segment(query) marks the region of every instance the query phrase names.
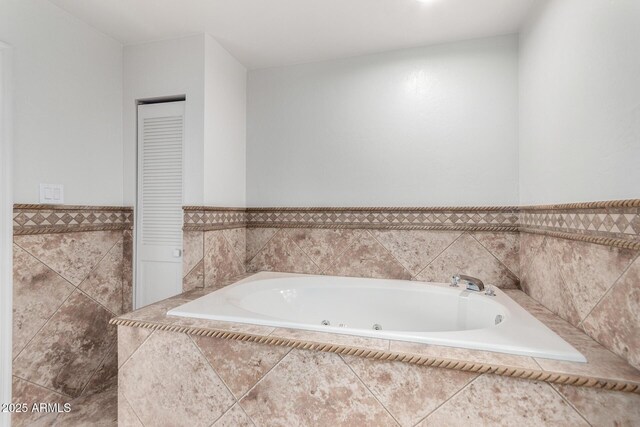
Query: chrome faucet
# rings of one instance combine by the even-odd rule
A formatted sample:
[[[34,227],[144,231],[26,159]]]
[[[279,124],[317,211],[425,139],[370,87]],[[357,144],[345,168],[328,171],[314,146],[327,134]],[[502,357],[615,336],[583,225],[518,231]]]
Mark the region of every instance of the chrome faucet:
[[[452,276],[451,286],[458,286],[459,281],[464,281],[466,284],[466,289],[474,291],[483,291],[485,288],[483,281],[477,278],[470,276],[460,274]]]

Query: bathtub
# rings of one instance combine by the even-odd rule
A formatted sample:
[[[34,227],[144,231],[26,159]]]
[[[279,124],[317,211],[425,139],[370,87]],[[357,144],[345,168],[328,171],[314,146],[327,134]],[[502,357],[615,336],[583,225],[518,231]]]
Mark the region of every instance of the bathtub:
[[[493,287],[496,296],[465,290],[463,286],[455,288],[446,284],[399,280],[375,279],[262,272],[170,310],[168,315],[317,331],[455,347],[578,362],[587,362],[583,355],[515,302],[498,288]]]

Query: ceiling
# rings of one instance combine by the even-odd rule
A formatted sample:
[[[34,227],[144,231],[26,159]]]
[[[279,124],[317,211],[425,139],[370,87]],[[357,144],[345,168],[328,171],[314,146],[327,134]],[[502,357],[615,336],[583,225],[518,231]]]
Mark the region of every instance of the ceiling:
[[[517,32],[535,0],[257,0],[49,0],[100,31],[127,45],[172,38],[206,32],[214,37],[233,55],[249,69],[262,68],[346,57],[430,44],[492,36]]]

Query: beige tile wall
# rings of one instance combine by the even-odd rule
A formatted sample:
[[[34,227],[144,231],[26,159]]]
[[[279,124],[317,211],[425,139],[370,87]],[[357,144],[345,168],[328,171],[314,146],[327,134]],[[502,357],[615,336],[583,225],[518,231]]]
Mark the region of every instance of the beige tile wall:
[[[184,234],[184,275],[183,288],[187,290],[202,286],[214,286],[222,280],[244,272],[273,271],[369,277],[441,281],[449,281],[452,274],[459,272],[484,278],[489,283],[506,288],[516,288],[519,282],[517,215],[513,208],[427,209],[358,209],[249,209],[186,207]]]
[[[622,357],[635,367],[640,369],[640,272],[640,200],[598,202],[530,207],[522,208],[520,214],[520,236],[521,286],[524,291],[552,311],[575,326],[583,330],[602,345]]]
[[[245,266],[246,229],[242,227],[222,230],[200,231],[183,231],[183,246],[184,250],[183,263],[183,292],[200,287],[214,287],[226,279],[242,274],[246,271]]]
[[[598,342],[625,359],[636,368],[640,368],[640,264],[639,251],[527,233],[521,233],[522,289],[539,302],[564,319],[583,330]]]
[[[247,271],[278,271],[332,275],[448,282],[454,273],[462,273],[479,277],[488,283],[505,288],[516,288],[519,282],[518,234],[511,232],[483,232],[415,230],[299,228],[247,228]]]
[[[13,214],[19,218],[14,228],[13,375],[13,401],[23,403],[46,402],[68,402],[74,398],[98,392],[115,385],[117,380],[117,358],[116,329],[107,323],[113,317],[132,309],[132,236],[129,222],[106,224],[107,230],[98,230],[101,221],[94,212],[59,208],[44,215],[32,206],[28,214],[37,221],[19,223],[28,215],[19,209]],[[14,414],[12,421],[15,426],[28,425],[37,414]],[[109,207],[101,223],[112,221],[111,215],[121,218],[126,215]],[[74,224],[54,223],[68,220],[71,216],[78,217]],[[95,217],[92,223],[82,224],[84,218],[91,217]]]
[[[119,326],[119,421],[121,425],[154,426],[162,419],[164,425],[243,426],[263,425],[302,426],[422,426],[515,425],[529,426],[550,425],[584,426],[595,425],[634,425],[640,418],[640,394],[552,385],[548,383],[384,361],[247,342]]]

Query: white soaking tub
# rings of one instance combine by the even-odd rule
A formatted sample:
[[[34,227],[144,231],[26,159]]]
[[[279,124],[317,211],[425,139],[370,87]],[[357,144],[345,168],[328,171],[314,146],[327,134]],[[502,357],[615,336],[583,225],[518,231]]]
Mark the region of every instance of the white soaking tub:
[[[317,331],[481,350],[578,362],[587,362],[583,355],[521,307],[498,288],[492,287],[496,296],[489,296],[482,292],[466,291],[462,283],[458,289],[445,284],[400,280],[375,279],[262,272],[170,310],[168,315]]]

